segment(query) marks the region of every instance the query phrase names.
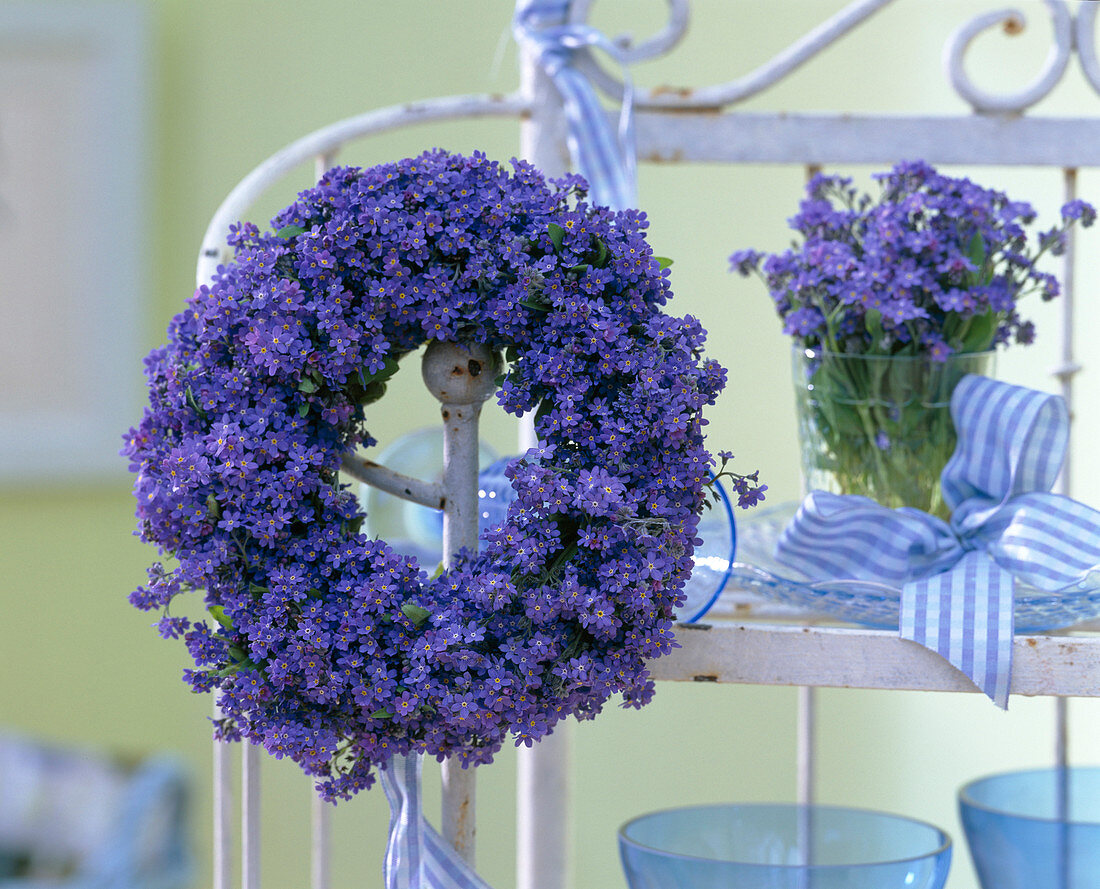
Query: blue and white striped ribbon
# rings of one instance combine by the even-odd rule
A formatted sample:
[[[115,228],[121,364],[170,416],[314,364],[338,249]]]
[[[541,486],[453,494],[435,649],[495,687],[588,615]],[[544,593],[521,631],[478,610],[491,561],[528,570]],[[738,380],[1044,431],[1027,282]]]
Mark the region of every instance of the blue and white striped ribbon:
[[[1011,671],[1015,579],[1049,593],[1078,585],[1100,567],[1100,513],[1069,498],[1050,493],[1065,454],[1068,438],[1068,413],[1060,397],[972,375],[963,378],[952,396],[951,409],[959,442],[941,477],[944,499],[952,514],[949,523],[915,509],[888,509],[865,497],[810,492],[777,544],[777,559],[815,581],[846,579],[869,581],[901,588],[899,634],[939,653],[967,676],[999,706],[1007,708]]]
[[[490,889],[489,885],[465,862],[424,817],[421,796],[421,777],[422,755],[394,755],[381,769],[381,781],[391,808],[390,830],[384,869],[385,889]]]
[[[632,106],[632,82],[619,50],[603,33],[589,26],[565,23],[571,0],[520,0],[512,26],[517,40],[534,48],[539,62],[561,95],[568,128],[567,139],[574,167],[588,181],[594,203],[620,210],[636,207],[636,162]],[[586,76],[572,65],[575,52],[586,47],[596,47],[606,52],[619,63],[623,71],[624,92],[617,135],[612,131],[594,88]]]

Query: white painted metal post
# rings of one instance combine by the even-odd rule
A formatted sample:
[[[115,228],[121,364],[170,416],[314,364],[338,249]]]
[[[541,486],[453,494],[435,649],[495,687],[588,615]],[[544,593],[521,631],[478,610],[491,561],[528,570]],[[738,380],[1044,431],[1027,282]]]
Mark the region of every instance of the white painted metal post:
[[[261,873],[260,843],[261,823],[260,796],[260,754],[259,747],[245,740],[242,744],[242,765],[241,774],[242,790],[241,813],[242,824],[241,865],[241,881],[242,889],[260,889]]]
[[[454,555],[463,547],[476,550],[478,543],[478,419],[482,404],[494,391],[500,363],[485,346],[477,345],[468,347],[450,343],[432,342],[423,357],[422,372],[427,389],[440,401],[444,428],[444,460],[443,481],[444,501],[443,544],[444,564],[449,566]],[[442,772],[442,835],[472,867],[475,863],[475,769],[463,768],[454,758],[444,762]]]
[[[808,806],[814,804],[816,777],[817,703],[817,689],[812,686],[800,686],[798,690],[796,727],[796,799],[798,803]],[[805,168],[805,178],[807,183],[815,176],[823,172],[820,164],[808,164]],[[805,824],[803,836],[808,836],[809,824]]]
[[[311,783],[311,832],[312,836],[311,853],[311,889],[329,889],[331,881],[330,854],[331,838],[331,804],[321,799],[317,794]]]
[[[231,823],[231,815],[233,799],[231,749],[229,743],[213,740],[213,889],[229,889],[232,881],[233,838]],[[216,693],[213,714],[215,720],[221,719],[222,713],[217,704]]]
[[[569,882],[569,818],[571,769],[571,725],[561,722],[552,733],[530,747],[520,747],[517,752],[517,832],[516,871],[517,889],[563,889]],[[520,94],[532,110],[522,121],[520,129],[520,154],[549,177],[561,176],[569,169],[565,121],[558,92],[537,61],[531,46],[521,42],[519,49],[520,73]],[[537,444],[531,417],[522,422],[519,437],[519,450],[524,451]],[[565,14],[556,22],[545,21],[547,25],[564,24]]]

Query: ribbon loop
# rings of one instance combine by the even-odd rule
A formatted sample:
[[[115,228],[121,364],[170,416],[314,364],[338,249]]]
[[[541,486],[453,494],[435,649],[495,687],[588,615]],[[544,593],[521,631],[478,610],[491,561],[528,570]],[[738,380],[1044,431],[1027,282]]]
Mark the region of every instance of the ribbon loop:
[[[560,24],[567,16],[571,0],[524,0],[517,7],[513,28],[517,40],[534,48],[539,63],[550,77],[561,96],[568,126],[569,150],[576,170],[587,179],[595,203],[620,210],[636,207],[636,165],[633,126],[633,87],[622,53],[603,33],[587,25]],[[593,85],[573,64],[575,52],[588,47],[599,48],[612,57],[623,69],[624,89],[617,136],[611,130]]]
[[[1098,580],[1092,575],[1100,569],[1100,512],[1051,492],[1068,445],[1068,414],[1063,401],[1056,396],[969,374],[958,383],[950,404],[959,444],[940,476],[945,501],[952,511],[950,524],[913,508],[889,509],[865,497],[810,492],[777,543],[776,559],[816,581],[849,579],[880,582],[901,589],[899,634],[938,652],[970,678],[1001,707],[1007,707],[1012,650],[1014,589],[1017,580],[1048,592],[1079,589]]]

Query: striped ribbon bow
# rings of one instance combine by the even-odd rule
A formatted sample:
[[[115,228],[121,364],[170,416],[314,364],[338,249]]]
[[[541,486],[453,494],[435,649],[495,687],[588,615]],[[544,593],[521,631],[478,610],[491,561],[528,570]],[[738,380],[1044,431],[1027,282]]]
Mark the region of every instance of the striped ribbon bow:
[[[636,206],[635,150],[632,107],[632,81],[624,65],[620,51],[603,33],[589,26],[562,23],[566,18],[572,0],[519,0],[512,29],[518,42],[534,47],[539,63],[553,82],[562,99],[568,127],[567,139],[574,168],[588,180],[594,203],[620,210]],[[624,93],[621,107],[618,134],[612,132],[593,86],[586,76],[572,65],[575,52],[586,47],[598,47],[610,55],[623,69]]]
[[[1068,414],[1062,398],[969,374],[958,384],[950,404],[959,442],[941,477],[944,500],[951,511],[950,523],[912,508],[890,509],[862,496],[810,492],[777,543],[777,559],[815,581],[840,578],[877,582],[901,589],[899,634],[937,652],[966,675],[1000,707],[1007,708],[1011,671],[1014,589],[1016,580],[1046,592],[1057,592],[1081,583],[1100,566],[1100,512],[1050,491],[1065,455],[1068,438]]]
[[[390,830],[384,869],[385,889],[491,889],[488,885],[455,851],[430,824],[422,813],[421,780],[422,755],[394,755],[381,769],[381,781],[391,808]]]

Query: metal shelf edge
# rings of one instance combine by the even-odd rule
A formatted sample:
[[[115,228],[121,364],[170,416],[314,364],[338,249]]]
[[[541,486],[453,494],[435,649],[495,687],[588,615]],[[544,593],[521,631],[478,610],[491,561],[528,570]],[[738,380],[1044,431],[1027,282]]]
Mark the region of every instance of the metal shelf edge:
[[[968,679],[938,655],[889,631],[842,627],[725,623],[676,625],[676,637],[681,647],[649,664],[652,677],[657,680],[754,684],[976,692]],[[1100,635],[1017,635],[1014,647],[1012,683],[1013,694],[1100,697]]]

